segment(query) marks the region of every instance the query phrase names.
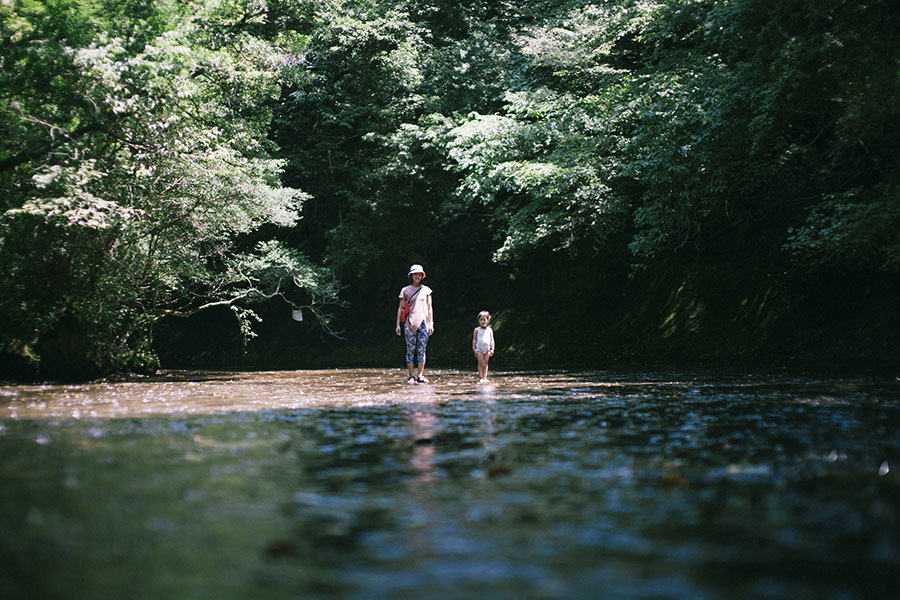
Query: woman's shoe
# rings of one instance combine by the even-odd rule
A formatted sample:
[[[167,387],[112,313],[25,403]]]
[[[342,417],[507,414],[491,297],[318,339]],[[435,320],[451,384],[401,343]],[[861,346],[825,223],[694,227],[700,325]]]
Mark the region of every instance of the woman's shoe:
[[[429,383],[429,380],[423,376],[421,374],[419,377],[418,375],[417,382],[420,383]]]
[[[407,381],[408,384],[415,384],[416,382],[416,378],[412,376],[410,376]]]

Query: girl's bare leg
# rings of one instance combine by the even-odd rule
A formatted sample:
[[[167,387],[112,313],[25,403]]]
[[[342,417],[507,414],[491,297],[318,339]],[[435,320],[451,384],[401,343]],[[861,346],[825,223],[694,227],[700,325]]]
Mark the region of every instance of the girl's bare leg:
[[[476,353],[478,362],[478,369],[479,379],[486,379],[487,375],[487,357],[486,353],[480,351]]]

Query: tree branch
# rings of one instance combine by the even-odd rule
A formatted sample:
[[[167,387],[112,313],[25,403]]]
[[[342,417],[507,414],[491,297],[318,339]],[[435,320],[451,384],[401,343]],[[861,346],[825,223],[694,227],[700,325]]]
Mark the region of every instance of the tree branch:
[[[43,155],[47,155],[62,144],[55,139],[53,131],[61,131],[64,137],[69,140],[97,131],[101,130],[100,124],[96,122],[85,125],[73,132],[69,132],[63,128],[32,118],[25,118],[23,115],[22,118],[45,126],[50,128],[50,139],[38,147],[28,148],[17,154],[8,157],[0,161],[0,172],[10,171]]]

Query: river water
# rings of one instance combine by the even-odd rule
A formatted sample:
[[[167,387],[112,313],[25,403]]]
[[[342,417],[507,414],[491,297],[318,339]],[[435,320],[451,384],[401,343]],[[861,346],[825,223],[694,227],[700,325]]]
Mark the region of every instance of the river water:
[[[0,386],[0,598],[218,598],[493,598],[897,598],[900,581],[900,384],[894,378],[832,378],[664,372],[493,373],[490,385],[477,384],[471,372],[434,371],[430,385],[408,385],[398,369],[247,373],[166,373],[154,378],[92,385]]]

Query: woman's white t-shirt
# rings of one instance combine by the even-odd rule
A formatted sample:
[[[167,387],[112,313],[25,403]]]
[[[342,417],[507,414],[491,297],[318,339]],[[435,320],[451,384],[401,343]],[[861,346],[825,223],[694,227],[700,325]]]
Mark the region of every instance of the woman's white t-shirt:
[[[417,294],[410,305],[410,312],[406,322],[407,328],[411,331],[415,332],[426,319],[428,315],[428,297],[432,294],[432,290],[428,286],[422,285],[415,287],[410,285],[403,288],[400,293],[399,298],[409,301],[418,290]]]

